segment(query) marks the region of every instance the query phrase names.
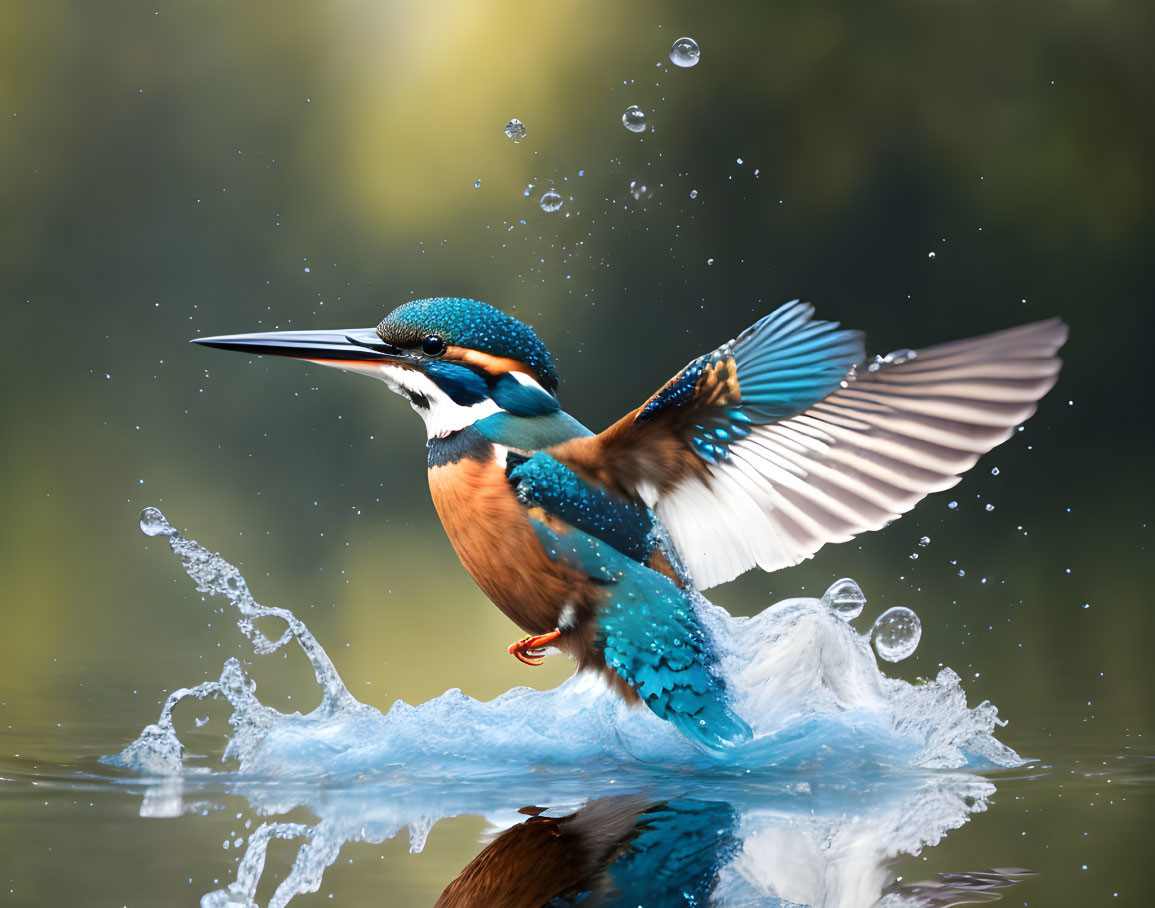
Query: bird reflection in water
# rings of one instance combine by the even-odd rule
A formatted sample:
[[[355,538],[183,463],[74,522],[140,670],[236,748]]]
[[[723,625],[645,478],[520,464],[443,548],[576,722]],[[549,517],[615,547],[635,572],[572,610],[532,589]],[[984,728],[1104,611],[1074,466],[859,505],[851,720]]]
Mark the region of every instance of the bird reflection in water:
[[[738,816],[729,804],[689,799],[652,803],[642,795],[624,795],[593,800],[574,813],[551,817],[543,808],[527,807],[520,810],[531,818],[508,829],[484,849],[443,892],[436,908],[462,908],[485,905],[515,908],[573,905],[703,905],[712,890],[718,870],[740,847],[733,834]]]
[[[736,833],[740,817],[730,804],[685,798],[654,802],[641,795],[625,795],[592,800],[575,812],[556,816],[537,806],[519,810],[530,817],[501,833],[446,887],[434,908],[561,908],[572,905],[630,908],[640,906],[758,905],[801,908],[800,896],[815,908],[936,908],[999,901],[1003,890],[1033,873],[1015,867],[940,874],[938,879],[890,886],[884,893],[851,884],[829,863],[818,880],[810,858],[796,848],[782,847],[778,861],[747,875],[736,861],[737,877],[722,872],[743,849],[744,843]],[[744,875],[763,876],[768,872],[773,879],[743,879]],[[757,891],[738,892],[751,884]]]

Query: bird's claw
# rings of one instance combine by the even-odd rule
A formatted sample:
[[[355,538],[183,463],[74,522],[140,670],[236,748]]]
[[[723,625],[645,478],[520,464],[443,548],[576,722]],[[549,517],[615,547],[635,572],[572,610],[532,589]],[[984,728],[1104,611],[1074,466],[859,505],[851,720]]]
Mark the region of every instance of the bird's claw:
[[[535,666],[543,664],[547,645],[557,639],[562,633],[556,629],[545,634],[528,636],[512,644],[508,648],[509,653],[525,664]]]
[[[544,648],[514,649],[515,645],[511,645],[510,651],[518,660],[527,665],[534,666],[539,666],[544,663],[545,653]]]

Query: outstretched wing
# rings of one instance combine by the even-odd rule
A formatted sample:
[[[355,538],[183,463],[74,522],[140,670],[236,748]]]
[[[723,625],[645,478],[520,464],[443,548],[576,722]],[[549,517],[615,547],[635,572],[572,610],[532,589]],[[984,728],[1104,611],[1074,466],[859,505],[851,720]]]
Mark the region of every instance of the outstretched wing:
[[[641,497],[661,519],[700,590],[724,582],[757,565],[768,571],[799,563],[827,543],[848,540],[858,533],[883,527],[931,492],[951,487],[981,455],[1009,437],[1056,381],[1061,363],[1054,355],[1067,338],[1067,326],[1056,318],[983,336],[878,358],[864,368],[861,335],[812,318],[812,306],[796,302],[786,304],[719,349],[692,362],[643,405],[600,434],[567,442],[550,451],[556,458],[621,495]]]

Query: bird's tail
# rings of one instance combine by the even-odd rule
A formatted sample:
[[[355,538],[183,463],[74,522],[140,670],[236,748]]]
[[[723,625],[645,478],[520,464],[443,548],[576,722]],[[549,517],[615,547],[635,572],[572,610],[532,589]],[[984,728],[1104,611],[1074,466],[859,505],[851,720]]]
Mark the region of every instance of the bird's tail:
[[[588,534],[572,527],[559,533],[531,517],[531,523],[551,557],[566,562],[595,580],[604,594],[597,611],[595,641],[609,667],[625,680],[656,715],[672,723],[692,742],[706,752],[718,753],[752,739],[750,727],[729,707],[725,683],[718,672],[713,643],[686,595],[671,579],[626,556]]]
[[[729,708],[725,702],[710,700],[701,705],[697,712],[670,711],[666,717],[689,739],[699,747],[711,753],[722,753],[752,739],[752,732],[748,724]]]
[[[628,574],[608,589],[610,595],[599,616],[598,636],[607,664],[631,685],[652,712],[675,725],[692,743],[709,753],[719,753],[752,739],[750,727],[730,708],[725,683],[719,675],[711,641],[692,606],[678,587],[663,576],[643,568]]]

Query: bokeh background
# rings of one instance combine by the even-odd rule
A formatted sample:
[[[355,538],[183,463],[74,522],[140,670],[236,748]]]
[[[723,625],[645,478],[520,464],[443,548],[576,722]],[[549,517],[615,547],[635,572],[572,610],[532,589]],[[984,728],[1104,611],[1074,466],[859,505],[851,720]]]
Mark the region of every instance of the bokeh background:
[[[1001,737],[1062,775],[1142,748],[1153,719],[1150,376],[1155,248],[1155,11],[1139,0],[746,3],[302,2],[10,0],[0,21],[0,273],[4,331],[0,472],[0,737],[5,754],[73,766],[118,748],[154,717],[167,690],[215,676],[239,641],[229,617],[200,602],[162,543],[139,534],[138,510],[156,504],[182,529],[241,565],[260,601],[296,609],[328,648],[354,693],[373,705],[424,700],[454,686],[486,699],[516,684],[554,685],[569,672],[560,659],[532,671],[504,653],[519,632],[485,601],[456,560],[427,501],[421,421],[380,385],[330,370],[191,347],[190,336],[264,329],[369,326],[402,301],[441,294],[482,298],[533,324],[557,358],[563,406],[596,430],[641,401],[681,366],[789,298],[810,298],[824,316],[867,330],[870,353],[924,345],[1060,314],[1072,325],[1063,378],[1022,432],[984,459],[953,491],[933,496],[892,526],[772,576],[757,573],[711,593],[714,601],[745,615],[849,574],[867,591],[869,616],[897,603],[915,608],[925,624],[920,652],[892,672],[911,679],[954,666],[975,702],[989,697],[1011,721]],[[8,904],[157,904],[189,901],[233,870],[210,827],[137,819],[130,810],[38,811],[36,801],[0,801],[0,837]],[[1020,890],[1034,903],[1145,904],[1152,790],[1140,785],[1109,809],[1089,792],[999,817],[1000,804],[933,853],[940,870],[1003,864],[1044,870]],[[481,821],[464,819],[436,827],[425,855],[411,857],[395,842],[327,879],[342,905],[396,891],[400,904],[428,902],[473,853]],[[301,665],[255,670],[268,700],[310,707]],[[702,45],[700,65],[683,71],[667,63],[669,45],[685,33]],[[619,121],[628,104],[645,108],[650,128],[633,135]],[[519,144],[502,134],[511,116],[528,128]],[[565,203],[549,214],[537,202],[551,188]]]

